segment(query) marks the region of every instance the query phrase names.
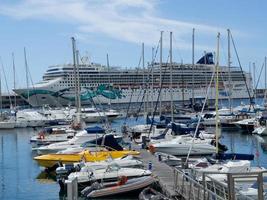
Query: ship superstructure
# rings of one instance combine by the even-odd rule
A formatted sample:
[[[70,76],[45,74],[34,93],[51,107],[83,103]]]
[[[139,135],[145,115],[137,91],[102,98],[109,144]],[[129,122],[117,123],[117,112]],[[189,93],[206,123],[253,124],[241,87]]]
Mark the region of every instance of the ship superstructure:
[[[173,92],[173,97],[174,101],[189,100],[192,96],[193,85],[195,97],[205,97],[209,83],[214,72],[214,65],[210,57],[206,58],[210,61],[203,65],[203,57],[199,60],[198,64],[193,65],[189,64],[173,63],[173,79],[172,88],[170,88],[170,65],[163,62],[161,70],[158,62],[148,66],[145,70],[139,68],[131,69],[125,69],[118,67],[107,67],[96,63],[84,64],[79,65],[79,74],[81,90],[81,101],[83,105],[90,104],[92,100],[101,103],[108,103],[117,104],[133,102],[150,101],[156,101],[159,93],[160,85],[160,72],[162,79],[162,87],[161,94],[163,102],[170,101],[170,93]],[[75,100],[75,91],[74,72],[72,64],[50,66],[43,76],[43,80],[29,88],[17,89],[14,91],[34,106],[39,106],[45,104],[49,104],[54,106],[73,105]],[[231,92],[231,98],[248,98],[248,94],[245,83],[250,91],[252,91],[252,80],[250,74],[242,71],[236,67],[229,68],[225,66],[220,66],[219,89],[219,99],[226,99]],[[213,83],[208,95],[210,99],[215,99],[215,89]],[[192,77],[194,72],[194,80]]]

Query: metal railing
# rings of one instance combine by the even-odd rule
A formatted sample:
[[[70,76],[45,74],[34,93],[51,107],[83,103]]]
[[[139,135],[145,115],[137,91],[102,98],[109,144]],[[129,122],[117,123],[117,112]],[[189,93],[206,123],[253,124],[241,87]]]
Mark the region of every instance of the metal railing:
[[[262,200],[267,199],[264,191],[264,187],[263,176],[267,171],[252,172],[240,173],[229,173],[207,172],[200,172],[196,170],[184,170],[175,168],[174,173],[175,180],[174,185],[176,191],[183,199],[190,200],[223,200],[227,199],[232,200],[250,200],[255,199]],[[251,188],[251,185],[256,185],[256,188]],[[248,184],[247,188],[241,186]]]

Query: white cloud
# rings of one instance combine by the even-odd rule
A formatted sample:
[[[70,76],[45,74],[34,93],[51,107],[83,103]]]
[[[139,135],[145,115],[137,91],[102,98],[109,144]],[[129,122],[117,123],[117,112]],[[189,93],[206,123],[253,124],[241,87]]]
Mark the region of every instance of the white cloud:
[[[157,15],[158,4],[159,4],[158,0],[20,0],[19,2],[11,4],[0,5],[0,14],[9,16],[21,20],[30,19],[55,20],[66,23],[70,23],[77,26],[77,34],[83,34],[98,33],[103,34],[111,38],[127,42],[138,43],[144,42],[148,45],[155,45],[159,39],[160,30],[173,31],[179,48],[184,49],[191,49],[191,41],[184,40],[188,35],[192,33],[192,27],[196,28],[197,34],[208,36],[215,38],[218,31],[225,31],[225,29],[201,24],[197,24],[176,20],[166,19]],[[210,47],[203,45],[198,45],[198,48],[210,48]]]

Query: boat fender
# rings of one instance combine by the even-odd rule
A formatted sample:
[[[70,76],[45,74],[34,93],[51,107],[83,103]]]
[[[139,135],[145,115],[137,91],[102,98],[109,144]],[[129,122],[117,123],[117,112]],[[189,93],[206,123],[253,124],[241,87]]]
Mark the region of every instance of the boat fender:
[[[152,163],[153,162],[149,161],[148,166],[148,170],[152,170]]]
[[[149,151],[153,154],[156,152],[155,147],[153,145],[149,145],[148,150],[149,148]]]
[[[128,180],[127,176],[123,176],[119,177],[119,182],[118,180],[117,186],[119,186],[124,185],[127,181]]]
[[[41,140],[45,139],[45,138],[44,134],[41,134],[40,137]]]

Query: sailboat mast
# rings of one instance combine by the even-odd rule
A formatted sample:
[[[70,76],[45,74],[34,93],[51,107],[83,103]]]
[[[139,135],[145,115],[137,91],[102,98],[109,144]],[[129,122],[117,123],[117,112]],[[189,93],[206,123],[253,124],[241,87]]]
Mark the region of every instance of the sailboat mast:
[[[110,86],[108,86],[110,90],[111,86],[110,72],[109,58],[109,56],[107,53],[106,57],[107,61],[108,73],[108,85]],[[109,107],[111,110],[111,99],[109,96]]]
[[[154,47],[152,47],[152,54],[151,69],[152,67],[151,72],[152,76],[151,74],[152,78],[151,79],[151,93],[152,91],[151,98],[151,112],[152,114],[153,110],[154,105],[153,107],[154,95],[154,68],[153,70],[154,64]]]
[[[180,66],[182,69],[182,101],[184,107],[185,105],[185,97],[184,90],[185,86],[184,81],[184,71],[183,60],[181,60],[181,65]]]
[[[265,79],[265,85],[264,90],[265,88],[264,92],[265,90],[264,95],[264,100],[265,102],[263,103],[266,103],[266,95],[267,81],[267,73],[266,75],[267,71],[267,67],[266,69],[267,66],[266,65],[267,59],[265,55],[264,61],[265,73],[264,71]]]
[[[0,107],[1,117],[2,115],[2,108],[3,110],[2,103],[2,90],[1,77],[1,71],[0,73]]]
[[[170,93],[171,97],[171,119],[173,123],[174,119],[173,113],[174,115],[173,106],[173,70],[172,55],[172,32],[170,32],[170,87],[171,95]]]
[[[254,61],[253,63],[253,74],[254,88],[254,104],[256,104],[257,95],[256,90],[256,74],[255,76],[256,70],[256,66]]]
[[[25,64],[26,78],[27,92],[27,98],[29,104],[29,83],[28,70],[28,66],[26,53],[26,49],[24,46],[24,54]]]
[[[194,91],[195,85],[195,70],[194,55],[194,51],[195,35],[195,28],[193,28],[192,35],[192,104],[194,107],[195,101]]]
[[[76,50],[76,58],[77,62],[76,60],[77,66],[77,78],[76,76],[77,82],[77,92],[78,108],[78,113],[81,113],[81,105],[80,90],[81,92],[80,86],[80,82],[79,67],[79,50]]]
[[[74,37],[71,38],[72,42],[73,58],[74,75],[74,79],[75,91],[75,100],[76,110],[78,114],[78,96],[77,81],[77,69],[76,60],[77,62],[76,57],[76,42]]]
[[[142,90],[143,88],[143,93],[145,96],[145,70],[144,55],[144,43],[142,43],[142,60],[143,74],[143,85]],[[144,111],[144,115],[145,115],[147,111],[146,110],[146,98],[144,97],[143,107]]]
[[[163,87],[162,86],[162,43],[163,31],[161,31],[160,42],[160,73],[159,88]],[[162,111],[162,97],[161,92],[160,92],[159,97],[159,114],[161,117]],[[160,91],[160,88],[159,90]]]
[[[228,90],[229,104],[229,108],[231,113],[232,111],[232,91],[231,76],[231,69],[230,71],[231,63],[231,59],[230,44],[230,29],[227,29],[228,35]]]
[[[220,37],[220,33],[218,33],[217,38],[217,45],[216,62],[216,67],[215,65],[216,73],[216,96],[215,100],[216,116],[216,127],[215,131],[216,137],[216,152],[218,155],[219,150],[218,145],[218,137],[219,129],[218,131],[219,126],[218,128],[219,119],[218,108],[219,86],[219,45]]]
[[[16,83],[15,68],[15,62],[14,53],[12,53],[12,57],[13,69],[13,79],[14,83],[13,81],[13,87],[15,91],[16,88]],[[14,94],[14,107],[16,107],[16,94]]]

